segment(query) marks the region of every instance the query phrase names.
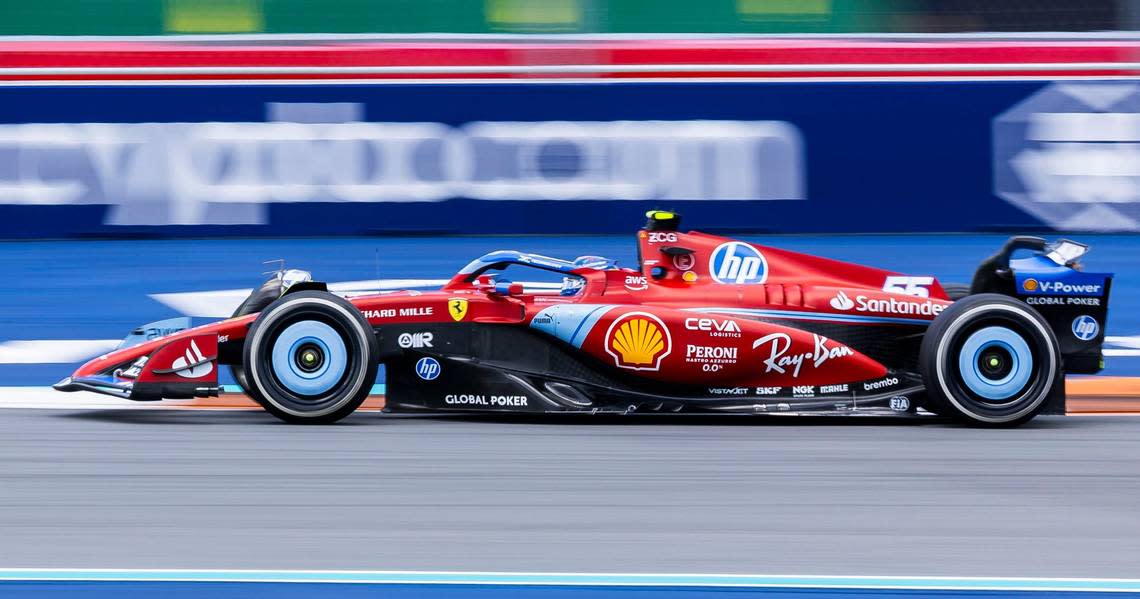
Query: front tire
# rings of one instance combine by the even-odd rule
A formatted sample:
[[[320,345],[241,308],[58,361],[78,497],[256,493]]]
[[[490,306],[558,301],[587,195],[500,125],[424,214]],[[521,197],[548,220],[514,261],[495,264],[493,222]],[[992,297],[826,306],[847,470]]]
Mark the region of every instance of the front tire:
[[[1043,317],[1024,303],[999,294],[980,294],[963,298],[948,306],[931,324],[923,340],[920,352],[920,367],[932,410],[971,424],[983,426],[1016,426],[1033,418],[1044,406],[1061,377],[1061,358],[1056,338]]]
[[[282,280],[277,276],[273,276],[256,289],[236,308],[230,318],[234,318],[260,312],[282,296]],[[234,364],[229,366],[232,375],[236,383],[246,395],[251,395],[247,374],[242,364]]]
[[[369,323],[351,303],[330,293],[317,291],[303,291],[288,294],[265,308],[251,326],[244,343],[242,364],[249,394],[270,413],[286,422],[299,423],[330,423],[341,419],[355,411],[369,394],[377,376],[378,346],[376,337]]]

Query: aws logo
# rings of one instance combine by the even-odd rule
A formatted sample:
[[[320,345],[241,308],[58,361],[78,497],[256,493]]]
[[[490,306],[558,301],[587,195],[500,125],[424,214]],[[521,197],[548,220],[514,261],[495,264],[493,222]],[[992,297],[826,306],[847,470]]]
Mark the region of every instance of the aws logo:
[[[618,318],[610,325],[605,336],[605,351],[614,358],[616,367],[637,370],[655,371],[659,369],[662,359],[671,353],[672,343],[670,334],[664,323],[655,316],[642,312],[630,312]]]

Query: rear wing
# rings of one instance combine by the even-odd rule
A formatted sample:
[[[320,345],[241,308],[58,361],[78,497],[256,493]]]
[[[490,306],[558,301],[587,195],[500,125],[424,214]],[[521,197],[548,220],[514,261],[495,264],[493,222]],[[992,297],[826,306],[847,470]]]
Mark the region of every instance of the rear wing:
[[[1036,309],[1048,322],[1058,340],[1066,373],[1092,374],[1104,369],[1102,347],[1106,329],[1109,295],[1114,274],[1084,271],[1080,259],[1091,249],[1087,245],[1065,239],[1049,242],[1041,237],[1011,237],[997,253],[982,262],[973,279],[971,293],[1000,293],[1017,298]],[[1012,257],[1018,252],[1028,254],[1017,258]]]

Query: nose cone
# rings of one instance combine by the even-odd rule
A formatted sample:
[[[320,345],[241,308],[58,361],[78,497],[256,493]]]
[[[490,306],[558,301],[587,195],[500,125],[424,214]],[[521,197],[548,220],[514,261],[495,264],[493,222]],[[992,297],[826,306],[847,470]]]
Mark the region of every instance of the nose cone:
[[[71,377],[66,377],[53,385],[53,389],[60,391],[69,392],[78,390],[73,386]]]

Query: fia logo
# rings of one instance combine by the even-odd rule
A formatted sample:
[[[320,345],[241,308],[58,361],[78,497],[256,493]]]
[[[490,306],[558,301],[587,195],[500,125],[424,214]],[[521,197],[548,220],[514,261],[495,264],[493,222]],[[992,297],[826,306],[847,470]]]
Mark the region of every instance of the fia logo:
[[[415,367],[415,372],[419,378],[426,381],[430,381],[438,378],[441,373],[441,365],[435,358],[429,357],[424,357],[417,361]]]
[[[734,241],[721,244],[712,252],[709,262],[709,270],[711,275],[716,282],[724,284],[756,284],[763,283],[767,276],[767,266],[765,258],[758,250],[749,244]]]
[[[1085,341],[1091,341],[1096,338],[1099,332],[1099,324],[1094,318],[1088,315],[1079,315],[1072,323],[1072,333],[1078,340]]]

